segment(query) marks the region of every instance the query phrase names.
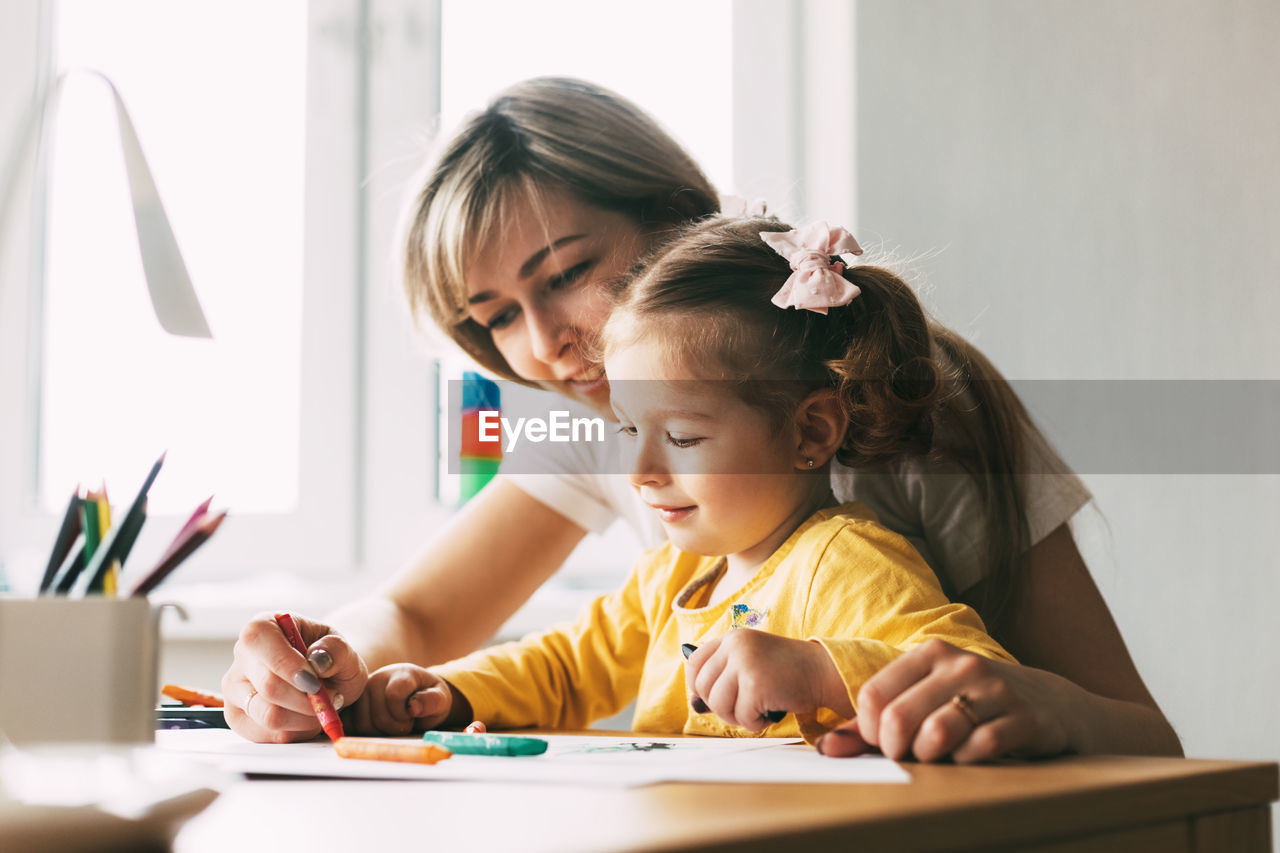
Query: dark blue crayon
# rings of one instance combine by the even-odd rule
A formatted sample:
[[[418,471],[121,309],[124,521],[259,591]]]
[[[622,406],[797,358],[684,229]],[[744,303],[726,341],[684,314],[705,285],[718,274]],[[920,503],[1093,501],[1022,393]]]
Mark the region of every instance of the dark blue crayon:
[[[776,723],[781,721],[786,715],[786,711],[773,710],[771,711],[766,711],[763,718],[770,723]],[[687,660],[693,652],[697,650],[697,646],[687,643],[681,644],[681,651]],[[695,698],[692,703],[695,711],[699,713],[707,713],[709,710],[702,700]]]

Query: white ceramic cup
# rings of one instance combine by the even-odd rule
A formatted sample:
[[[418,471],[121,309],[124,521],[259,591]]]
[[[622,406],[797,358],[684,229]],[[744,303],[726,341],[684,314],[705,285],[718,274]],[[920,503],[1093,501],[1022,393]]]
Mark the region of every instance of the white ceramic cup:
[[[93,597],[81,599],[52,597],[33,599],[0,599],[0,732],[14,744],[85,742],[128,744],[153,742],[159,650],[159,610],[146,599]]]

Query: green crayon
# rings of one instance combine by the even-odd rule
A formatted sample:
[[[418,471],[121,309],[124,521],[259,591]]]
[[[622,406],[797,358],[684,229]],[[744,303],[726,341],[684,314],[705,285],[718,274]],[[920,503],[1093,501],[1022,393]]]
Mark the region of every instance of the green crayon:
[[[543,754],[548,748],[547,741],[534,737],[494,734],[480,734],[440,731],[428,731],[423,734],[423,741],[435,743],[456,754],[469,755],[504,756],[531,756]]]

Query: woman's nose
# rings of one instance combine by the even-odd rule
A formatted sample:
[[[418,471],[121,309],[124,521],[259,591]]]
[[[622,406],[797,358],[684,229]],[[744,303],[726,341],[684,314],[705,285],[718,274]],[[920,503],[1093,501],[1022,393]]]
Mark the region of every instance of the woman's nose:
[[[536,359],[547,364],[554,364],[562,358],[577,339],[576,327],[556,310],[544,308],[527,310],[526,316],[529,329],[531,351]]]

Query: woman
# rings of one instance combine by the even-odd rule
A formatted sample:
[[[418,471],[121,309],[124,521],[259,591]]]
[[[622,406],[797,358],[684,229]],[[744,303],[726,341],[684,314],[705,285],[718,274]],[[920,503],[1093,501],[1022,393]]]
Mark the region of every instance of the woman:
[[[873,745],[893,757],[979,761],[1006,755],[1049,755],[1066,751],[1181,754],[1180,743],[1144,686],[1066,525],[1089,495],[1041,439],[1012,392],[987,361],[963,340],[939,328],[941,356],[954,372],[956,400],[939,424],[928,455],[887,463],[865,462],[832,474],[837,498],[862,500],[921,549],[951,595],[978,608],[994,634],[1026,667],[991,661],[942,643],[921,645],[871,678],[859,695],[857,720],[825,737],[819,748],[831,755],[854,754]],[[612,93],[576,80],[539,79],[515,85],[464,126],[438,156],[413,204],[406,240],[406,289],[415,312],[428,315],[478,362],[501,376],[560,392],[611,418],[604,371],[585,354],[609,312],[611,285],[678,226],[718,210],[717,194],[688,155],[639,109]],[[327,624],[300,619],[313,667],[346,704],[359,697],[370,669],[394,662],[437,663],[469,652],[485,641],[556,570],[588,530],[599,530],[635,505],[623,477],[582,477],[593,468],[517,478],[499,476],[460,512],[437,542],[373,595],[334,612]],[[223,683],[229,725],[248,739],[279,742],[309,738],[320,730],[305,695],[319,684],[266,615],[244,626]]]

